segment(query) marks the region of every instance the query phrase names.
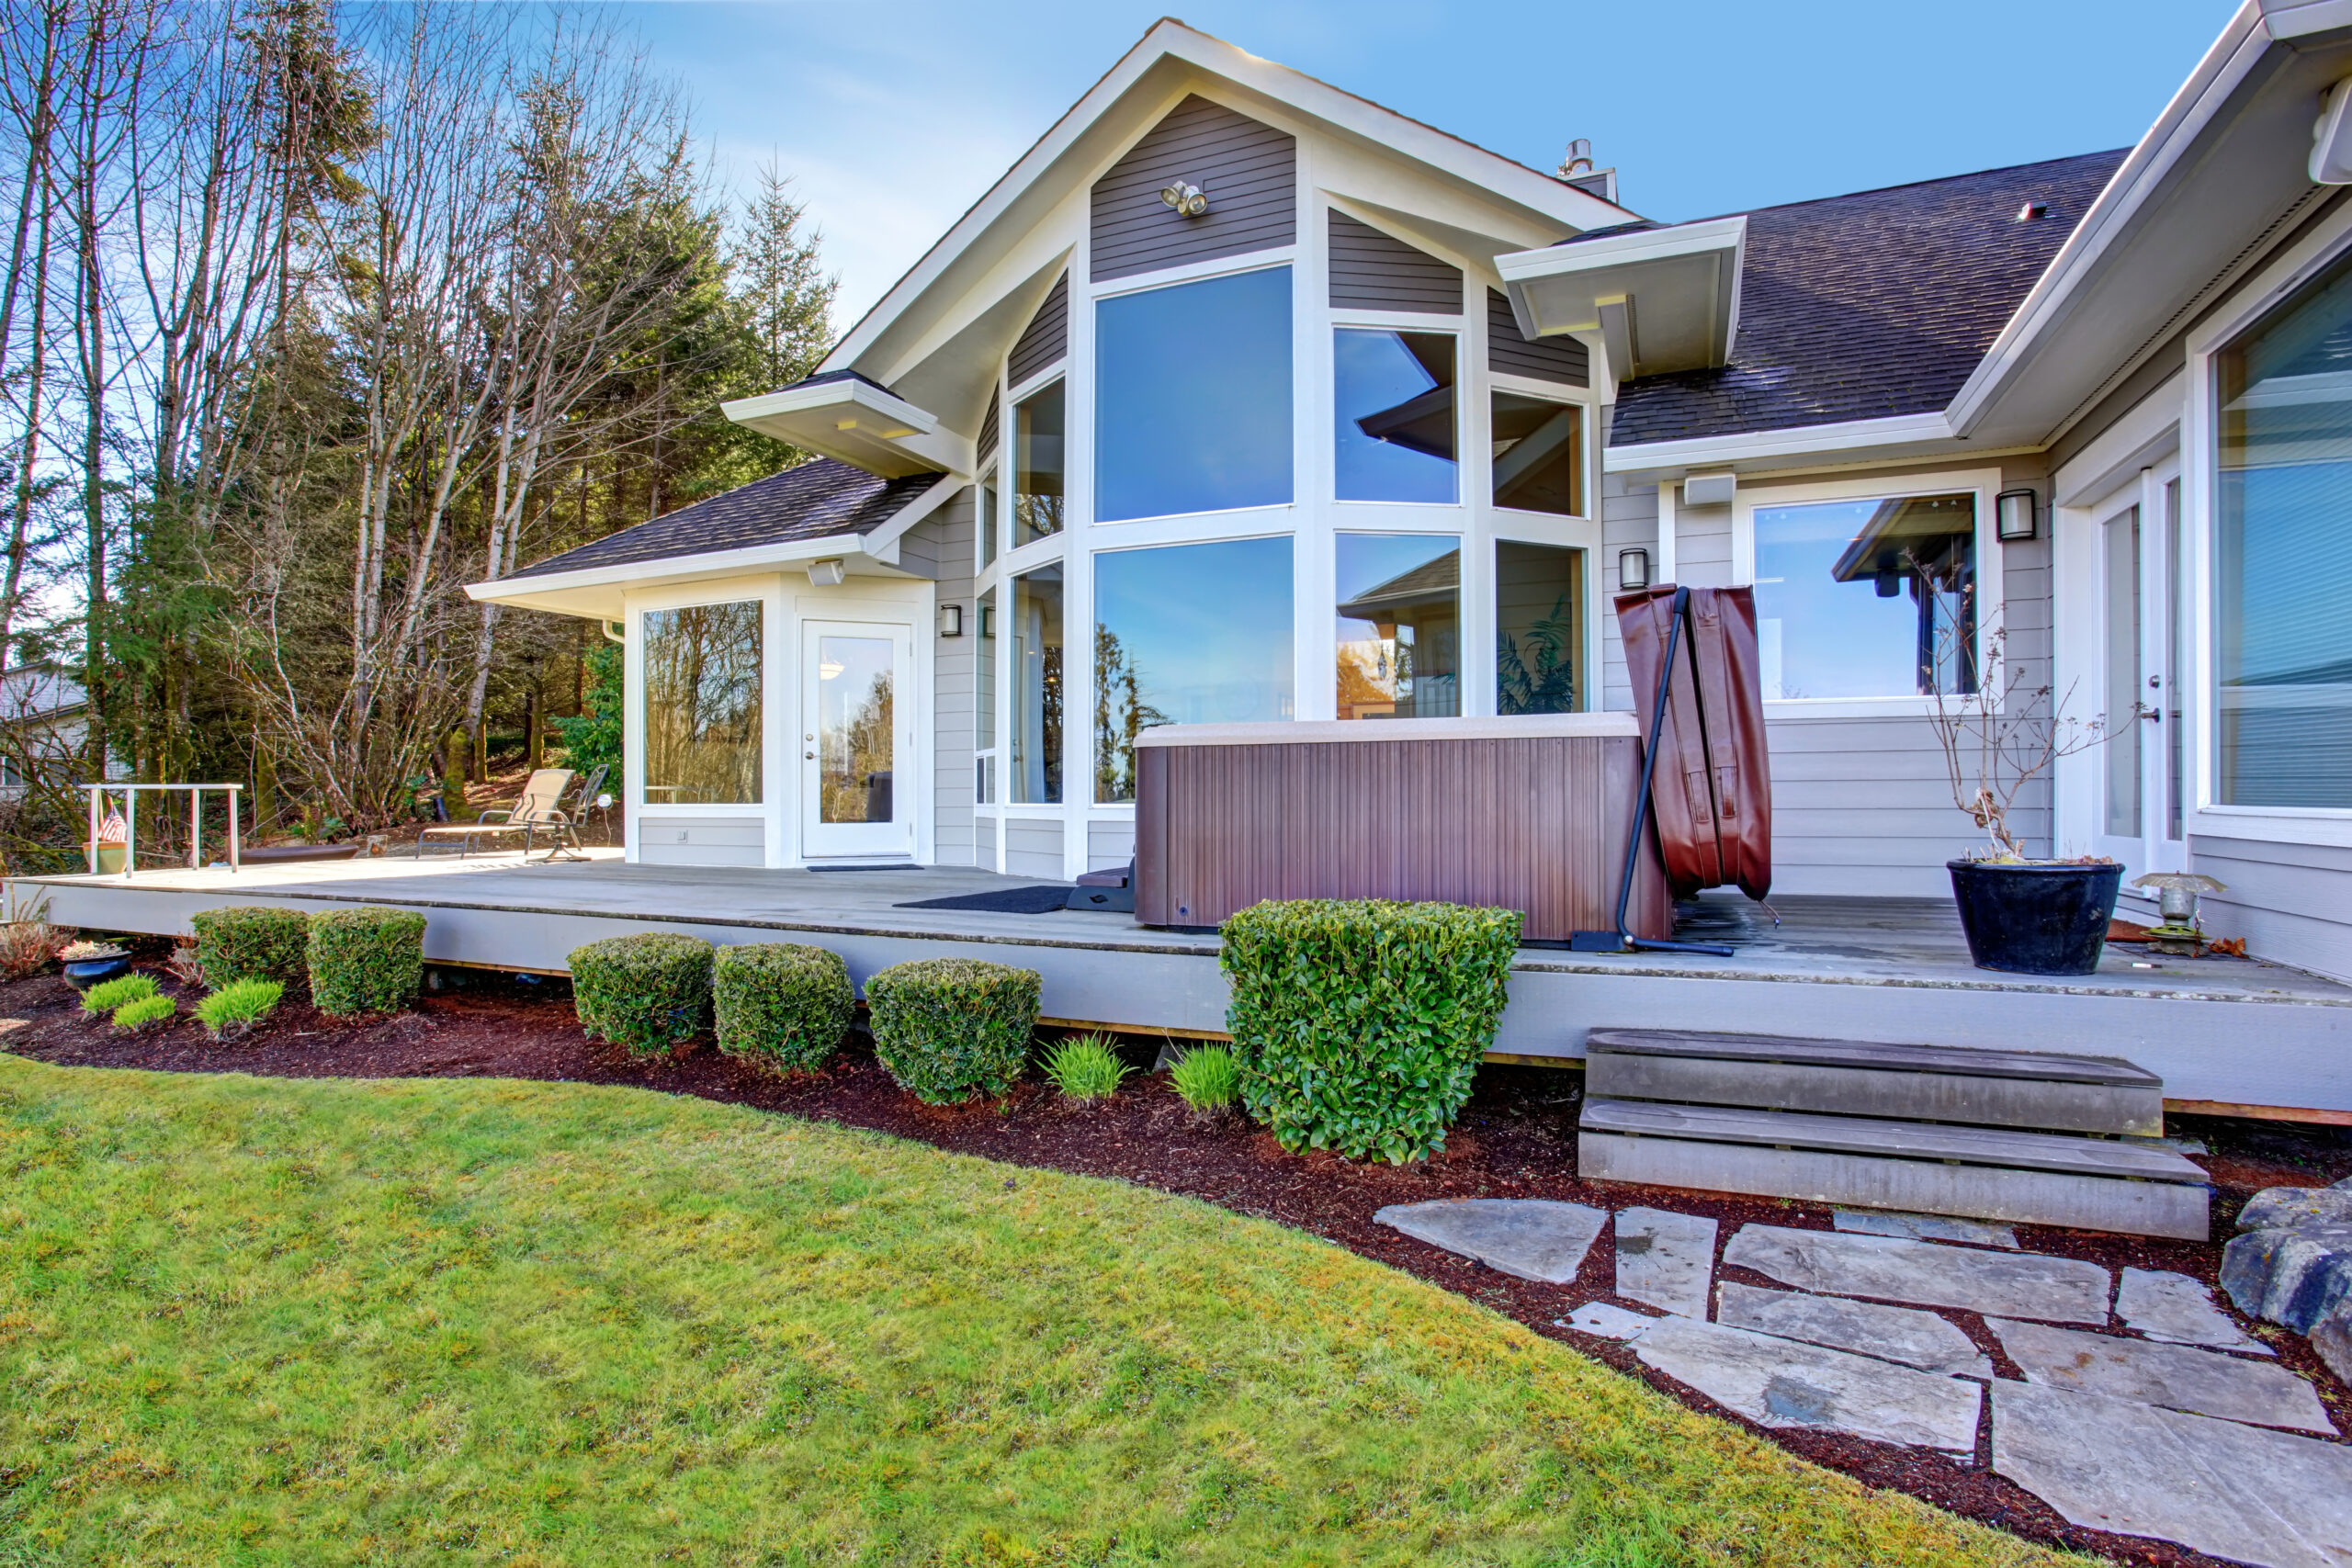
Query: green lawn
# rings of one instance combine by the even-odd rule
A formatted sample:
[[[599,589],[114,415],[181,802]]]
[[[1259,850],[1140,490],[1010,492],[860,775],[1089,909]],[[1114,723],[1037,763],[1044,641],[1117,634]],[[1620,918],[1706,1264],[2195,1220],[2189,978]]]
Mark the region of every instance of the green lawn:
[[[2029,1563],[2053,1556],[1799,1461],[1454,1296],[1281,1227],[1112,1183],[1017,1170],[883,1138],[645,1091],[496,1081],[298,1082],[65,1069],[0,1058],[0,1564],[387,1562],[841,1563]]]

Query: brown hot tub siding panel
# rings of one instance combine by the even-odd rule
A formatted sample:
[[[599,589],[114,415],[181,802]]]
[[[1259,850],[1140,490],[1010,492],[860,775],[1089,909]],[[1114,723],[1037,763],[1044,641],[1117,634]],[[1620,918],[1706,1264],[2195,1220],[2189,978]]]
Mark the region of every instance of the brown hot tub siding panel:
[[[1535,737],[1523,739],[1403,739],[1340,744],[1170,745],[1139,749],[1138,920],[1151,926],[1209,926],[1264,897],[1377,897],[1497,906],[1522,910],[1528,941],[1565,941],[1573,931],[1610,927],[1637,777],[1637,743],[1625,737]],[[1645,845],[1629,919],[1637,935],[1667,936],[1672,915],[1654,853]]]

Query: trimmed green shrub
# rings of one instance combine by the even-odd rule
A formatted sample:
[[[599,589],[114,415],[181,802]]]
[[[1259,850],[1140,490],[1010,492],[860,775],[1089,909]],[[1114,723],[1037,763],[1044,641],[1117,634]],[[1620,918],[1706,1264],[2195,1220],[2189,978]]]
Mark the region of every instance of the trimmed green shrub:
[[[1234,1038],[1245,1104],[1287,1150],[1329,1149],[1353,1159],[1377,1155],[1399,1165],[1443,1148],[1445,1131],[1468,1096],[1475,1069],[1497,1034],[1522,919],[1517,911],[1430,903],[1306,900],[1260,903],[1225,921],[1220,963],[1231,987],[1227,1027]]]
[[[855,993],[845,964],[838,953],[812,946],[782,942],[723,946],[717,950],[711,981],[718,1047],[726,1054],[752,1058],[782,1072],[820,1067],[832,1055],[855,1017]]]
[[[272,979],[293,985],[307,978],[310,919],[300,910],[250,906],[204,909],[190,918],[196,940],[197,960],[208,985],[217,988],[244,978]]]
[[[385,907],[364,906],[317,912],[311,917],[307,955],[311,998],[320,1011],[334,1018],[395,1012],[412,1006],[422,984],[424,966],[422,944],[427,920],[422,913]]]
[[[81,995],[81,1008],[87,1014],[110,1014],[116,1008],[158,994],[157,982],[150,976],[142,974],[126,974],[91,987]]]
[[[1108,1035],[1091,1033],[1066,1040],[1050,1051],[1043,1069],[1065,1097],[1083,1103],[1105,1099],[1115,1093],[1120,1082],[1133,1070],[1120,1059]]]
[[[123,1004],[113,1010],[111,1021],[118,1030],[133,1031],[173,1018],[176,1011],[176,1003],[170,997],[155,994]]]
[[[1222,1044],[1201,1044],[1189,1050],[1170,1071],[1171,1086],[1190,1108],[1201,1113],[1218,1113],[1232,1107],[1239,1096],[1239,1069],[1232,1051]]]
[[[196,1010],[198,1018],[218,1041],[240,1037],[277,1007],[284,993],[283,982],[248,977],[219,988],[198,1003]]]
[[[927,1104],[956,1103],[977,1094],[1001,1095],[1023,1072],[1040,1007],[1041,978],[1037,972],[968,959],[942,958],[909,962],[882,970],[869,978],[865,989],[877,1057],[898,1083]]]
[[[584,1029],[637,1055],[655,1055],[692,1037],[699,1029],[713,989],[714,949],[710,942],[679,933],[650,932],[589,942],[569,953],[576,1012]]]

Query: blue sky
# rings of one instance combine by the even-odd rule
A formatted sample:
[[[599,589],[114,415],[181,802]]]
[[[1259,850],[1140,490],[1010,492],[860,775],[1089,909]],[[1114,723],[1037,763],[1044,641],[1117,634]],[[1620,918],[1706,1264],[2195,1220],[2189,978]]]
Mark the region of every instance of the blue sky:
[[[1182,7],[1192,25],[1532,165],[1553,168],[1570,137],[1590,137],[1600,164],[1620,167],[1623,199],[1646,217],[1683,219],[2127,144],[2143,133],[2229,17],[2227,0],[1977,0],[1969,6],[1834,3],[1621,5],[1498,1],[1478,6],[1391,0],[1222,0]],[[810,203],[843,285],[836,327],[845,327],[1164,12],[1113,0],[1010,6],[905,0],[662,0],[616,7],[642,31],[653,61],[686,85],[721,177],[741,182],[774,155]]]

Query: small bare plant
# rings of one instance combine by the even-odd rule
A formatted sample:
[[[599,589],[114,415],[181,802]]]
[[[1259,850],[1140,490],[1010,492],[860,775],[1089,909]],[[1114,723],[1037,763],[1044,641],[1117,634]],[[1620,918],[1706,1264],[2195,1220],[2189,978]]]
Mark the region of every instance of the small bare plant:
[[[196,944],[192,939],[182,938],[165,961],[165,967],[174,977],[184,985],[193,987],[201,987],[206,984]]]
[[[65,933],[48,922],[46,901],[15,912],[14,917],[0,925],[0,980],[17,980],[40,971],[60,955],[66,944]]]
[[[1934,722],[1956,805],[1987,835],[1988,844],[1972,858],[2014,864],[2032,858],[2008,824],[2009,815],[2029,784],[2052,774],[2059,760],[2095,749],[2116,738],[2105,715],[2081,719],[2066,714],[2075,688],[2057,700],[2052,683],[2033,684],[2030,672],[2011,659],[2007,650],[2007,627],[1996,624],[1986,634],[1978,678],[1967,693],[1948,693],[1936,682]],[[2135,705],[2125,722],[2136,722],[2143,709]]]

